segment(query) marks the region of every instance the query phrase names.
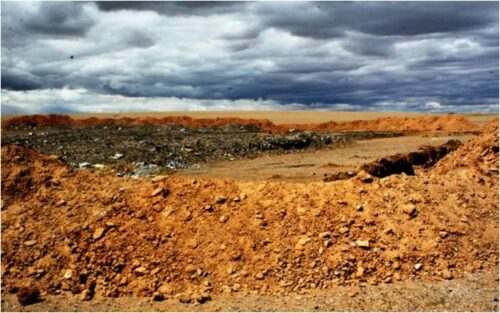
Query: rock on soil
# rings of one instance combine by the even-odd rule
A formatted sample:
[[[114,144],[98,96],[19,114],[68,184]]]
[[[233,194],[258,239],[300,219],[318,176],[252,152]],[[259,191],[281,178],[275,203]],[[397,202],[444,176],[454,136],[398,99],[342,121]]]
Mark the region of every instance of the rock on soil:
[[[20,287],[18,291],[17,292],[17,296],[18,300],[21,305],[28,305],[33,304],[39,301],[40,292],[38,288],[34,286],[28,286],[26,287]]]

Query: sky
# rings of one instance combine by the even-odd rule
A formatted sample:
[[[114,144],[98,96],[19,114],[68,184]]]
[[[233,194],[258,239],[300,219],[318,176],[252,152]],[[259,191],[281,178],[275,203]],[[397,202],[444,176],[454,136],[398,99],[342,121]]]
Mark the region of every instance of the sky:
[[[499,71],[498,2],[56,2],[15,2],[1,1],[1,113],[7,114],[149,111],[235,110],[281,110],[304,109],[354,111],[488,112],[498,113]]]

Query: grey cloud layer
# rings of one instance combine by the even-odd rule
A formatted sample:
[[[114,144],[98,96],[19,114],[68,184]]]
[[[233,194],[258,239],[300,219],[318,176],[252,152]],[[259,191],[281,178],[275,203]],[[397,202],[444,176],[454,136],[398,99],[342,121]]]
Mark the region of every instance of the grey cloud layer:
[[[48,89],[85,89],[94,94],[134,97],[166,97],[213,100],[263,99],[282,104],[298,104],[313,107],[379,108],[392,106],[396,110],[430,110],[429,103],[439,102],[443,110],[458,111],[460,106],[474,109],[473,105],[498,104],[498,2],[267,2],[114,2],[18,3],[2,2],[2,90],[6,92]]]

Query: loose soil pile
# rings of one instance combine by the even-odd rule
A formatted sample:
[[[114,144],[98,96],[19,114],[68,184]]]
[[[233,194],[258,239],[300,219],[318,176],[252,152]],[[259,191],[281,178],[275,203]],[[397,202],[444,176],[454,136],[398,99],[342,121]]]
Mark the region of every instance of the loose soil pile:
[[[207,118],[196,119],[186,116],[171,116],[160,118],[149,117],[131,118],[101,118],[73,119],[66,115],[37,115],[13,117],[3,122],[2,129],[29,129],[34,127],[57,126],[88,126],[117,125],[121,126],[138,125],[179,125],[190,128],[217,127],[235,124],[258,128],[265,132],[276,133],[283,133],[291,130],[330,131],[450,131],[473,131],[478,130],[478,126],[460,115],[405,117],[388,117],[371,120],[359,120],[342,123],[330,122],[318,124],[284,124],[276,125],[266,119],[248,119],[227,117],[211,119]]]
[[[10,145],[2,146],[2,289],[13,292],[25,284],[38,286],[43,293],[57,294],[66,291],[81,295],[81,299],[106,296],[113,297],[128,295],[151,296],[158,300],[174,297],[183,302],[203,302],[220,293],[249,292],[274,294],[307,289],[325,289],[338,285],[379,284],[408,279],[448,279],[486,267],[498,266],[498,123],[487,125],[482,134],[448,155],[431,168],[416,176],[392,175],[381,179],[356,176],[347,180],[328,183],[240,182],[232,180],[192,179],[165,176],[148,179],[121,178],[68,167],[55,158],[46,157],[25,148]]]

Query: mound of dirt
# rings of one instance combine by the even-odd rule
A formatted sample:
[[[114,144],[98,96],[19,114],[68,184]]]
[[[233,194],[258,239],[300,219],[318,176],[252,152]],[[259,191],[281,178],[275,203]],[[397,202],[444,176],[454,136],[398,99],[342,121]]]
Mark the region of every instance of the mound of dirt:
[[[391,175],[404,173],[408,175],[414,175],[414,170],[413,166],[419,166],[428,167],[434,165],[439,160],[449,153],[459,148],[462,144],[459,140],[450,140],[444,144],[436,147],[432,146],[426,146],[420,147],[420,151],[404,154],[402,153],[382,158],[366,164],[360,168],[373,176],[381,178]]]
[[[177,298],[183,302],[203,302],[220,293],[279,293],[337,286],[389,283],[406,279],[447,279],[498,264],[498,176],[483,176],[479,182],[475,170],[452,171],[415,176],[394,175],[365,184],[357,178],[329,183],[240,182],[232,180],[193,179],[165,176],[148,179],[118,178],[96,172],[68,168],[54,158],[45,157],[24,148],[2,146],[2,289],[7,292],[25,285],[37,285],[43,293],[73,292],[83,300],[93,297],[135,295],[162,298]],[[458,156],[465,151],[465,145],[454,153]]]
[[[330,122],[318,124],[288,124],[276,125],[266,119],[247,119],[230,117],[210,119],[196,119],[186,116],[171,116],[160,118],[149,117],[131,118],[101,118],[73,119],[66,115],[58,115],[52,114],[47,116],[39,115],[14,117],[6,120],[2,125],[3,129],[17,129],[58,125],[63,126],[70,126],[125,125],[180,125],[191,128],[212,127],[219,127],[227,125],[234,125],[253,126],[264,132],[277,133],[289,132],[291,129],[300,130],[323,131],[403,131],[407,132],[430,131],[477,131],[478,126],[460,115],[405,117],[388,117],[371,120],[359,120],[342,123]]]
[[[436,167],[440,173],[465,167],[477,169],[481,174],[485,175],[498,174],[499,168],[498,158],[499,148],[499,130],[498,119],[488,122],[482,129],[480,135],[473,138],[463,146],[441,160]]]

